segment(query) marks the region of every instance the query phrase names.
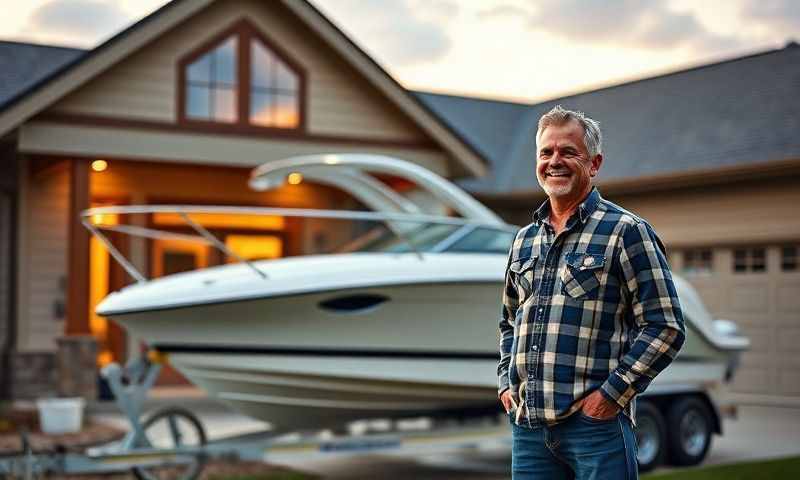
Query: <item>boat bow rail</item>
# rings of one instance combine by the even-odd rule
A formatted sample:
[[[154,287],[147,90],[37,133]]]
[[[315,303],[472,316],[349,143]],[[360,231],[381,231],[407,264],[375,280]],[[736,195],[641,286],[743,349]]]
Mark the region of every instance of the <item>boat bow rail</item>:
[[[502,226],[478,220],[435,215],[383,212],[265,207],[175,205],[128,205],[98,207],[85,210],[81,214],[81,222],[105,247],[113,258],[139,283],[145,283],[149,280],[113,243],[103,231],[110,231],[150,239],[168,239],[190,241],[209,245],[217,249],[227,256],[243,263],[257,275],[263,279],[267,279],[267,273],[260,269],[252,262],[237,254],[191,216],[206,214],[253,215],[368,221],[383,223],[389,231],[409,247],[420,259],[424,258],[418,247],[409,237],[406,230],[396,227],[400,224],[422,224],[485,227],[514,231],[514,227],[507,225]],[[138,214],[177,214],[195,233],[194,235],[128,224],[103,224],[102,219],[107,215],[135,215]]]

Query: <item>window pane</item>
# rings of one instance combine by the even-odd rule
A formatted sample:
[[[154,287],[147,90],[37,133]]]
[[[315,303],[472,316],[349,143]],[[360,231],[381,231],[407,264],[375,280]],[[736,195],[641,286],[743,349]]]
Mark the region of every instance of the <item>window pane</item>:
[[[232,37],[223,43],[221,46],[214,50],[214,66],[213,70],[215,83],[224,83],[230,85],[236,84],[236,38]]]
[[[782,248],[782,258],[781,262],[783,271],[793,271],[797,270],[798,258],[798,251],[797,247],[793,246],[787,246]]]
[[[214,119],[218,121],[232,122],[236,121],[236,97],[235,90],[228,88],[218,88],[214,90]]]
[[[287,68],[285,64],[281,63],[278,63],[276,73],[276,87],[280,89],[288,90],[292,91],[296,91],[298,83],[296,75]]]
[[[273,85],[272,76],[272,71],[274,67],[275,60],[272,54],[262,46],[261,42],[253,41],[251,52],[251,85],[263,88],[268,88]]]
[[[752,271],[758,272],[762,272],[766,270],[766,253],[764,248],[752,248],[751,251],[751,261]]]
[[[251,123],[263,125],[271,125],[274,123],[273,108],[273,96],[269,94],[252,91],[250,97],[251,101],[250,110],[250,119]]]
[[[274,97],[276,101],[275,109],[273,111],[275,124],[280,127],[286,127],[288,128],[297,126],[299,121],[299,115],[296,96],[292,95],[281,95]]]
[[[214,121],[233,122],[237,121],[237,36],[231,36],[218,46],[188,66],[186,74],[186,117],[190,118]]]
[[[712,251],[707,249],[699,250],[693,249],[684,251],[684,264],[683,271],[686,273],[711,273],[713,269],[713,258]]]
[[[200,82],[207,83],[211,81],[211,54],[207,54],[189,65],[187,69],[187,77],[190,82]]]
[[[210,118],[209,89],[205,87],[201,87],[189,86],[187,93],[186,116],[193,118],[208,119]]]
[[[254,124],[284,128],[295,128],[299,126],[300,116],[298,96],[299,82],[297,75],[264,45],[255,39],[252,43],[251,56],[251,82],[250,121]]]
[[[747,254],[746,250],[742,249],[735,249],[734,252],[734,272],[743,272],[747,270]]]

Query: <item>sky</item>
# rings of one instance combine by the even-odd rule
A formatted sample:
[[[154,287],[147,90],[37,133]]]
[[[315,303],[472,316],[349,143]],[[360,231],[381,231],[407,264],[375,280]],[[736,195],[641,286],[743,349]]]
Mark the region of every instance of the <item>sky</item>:
[[[368,0],[310,0],[316,6],[405,87],[410,89],[524,102],[534,102],[676,70],[784,46],[790,40],[800,40],[800,0]],[[0,39],[91,48],[168,2],[161,0],[0,0]]]

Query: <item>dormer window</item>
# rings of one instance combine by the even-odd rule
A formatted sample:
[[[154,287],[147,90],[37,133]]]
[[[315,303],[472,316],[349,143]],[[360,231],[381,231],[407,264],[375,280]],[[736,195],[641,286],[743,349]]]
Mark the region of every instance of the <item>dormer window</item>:
[[[303,109],[304,77],[302,69],[249,23],[243,20],[179,62],[178,121],[183,124],[228,126],[232,129],[248,127],[286,131],[301,129],[303,125]]]

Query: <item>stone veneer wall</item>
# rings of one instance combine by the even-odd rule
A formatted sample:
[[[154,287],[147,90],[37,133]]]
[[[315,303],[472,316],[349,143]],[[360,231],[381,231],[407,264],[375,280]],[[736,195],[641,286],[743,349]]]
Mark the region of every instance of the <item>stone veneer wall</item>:
[[[11,357],[11,393],[14,399],[23,400],[32,400],[38,398],[59,396],[64,397],[79,396],[91,401],[97,399],[98,389],[98,369],[96,365],[97,349],[97,340],[91,336],[66,336],[57,339],[58,348],[56,352],[14,352]]]
[[[57,395],[57,383],[56,354],[52,352],[16,352],[11,355],[11,393],[14,399],[27,400],[43,397],[51,397]]]
[[[98,386],[98,378],[97,358],[98,346],[96,338],[90,335],[79,336],[65,336],[57,339],[58,350],[56,355],[57,377],[57,388],[59,396],[70,397],[79,396],[89,400],[97,400]]]

